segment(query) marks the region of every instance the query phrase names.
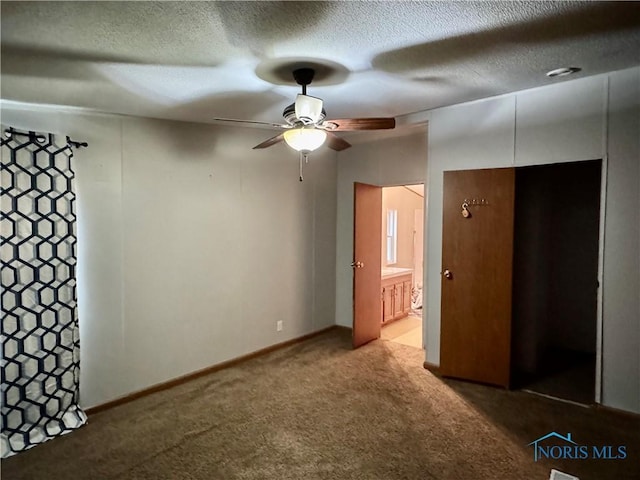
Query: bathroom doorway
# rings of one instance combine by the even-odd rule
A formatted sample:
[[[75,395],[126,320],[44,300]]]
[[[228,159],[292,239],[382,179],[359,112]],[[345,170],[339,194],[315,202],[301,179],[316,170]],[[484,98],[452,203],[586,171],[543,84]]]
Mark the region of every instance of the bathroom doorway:
[[[381,299],[382,305],[381,338],[413,347],[423,349],[423,285],[424,205],[424,184],[387,187],[382,188],[381,275]]]

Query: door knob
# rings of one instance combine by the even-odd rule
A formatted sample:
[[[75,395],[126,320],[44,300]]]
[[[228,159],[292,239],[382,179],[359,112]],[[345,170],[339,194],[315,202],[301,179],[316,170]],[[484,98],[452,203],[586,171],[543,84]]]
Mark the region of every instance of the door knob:
[[[363,268],[365,263],[358,261],[350,263],[352,264],[350,265],[355,268]]]
[[[453,274],[450,270],[446,269],[442,272],[442,273],[444,277],[448,279],[452,279],[453,278]]]

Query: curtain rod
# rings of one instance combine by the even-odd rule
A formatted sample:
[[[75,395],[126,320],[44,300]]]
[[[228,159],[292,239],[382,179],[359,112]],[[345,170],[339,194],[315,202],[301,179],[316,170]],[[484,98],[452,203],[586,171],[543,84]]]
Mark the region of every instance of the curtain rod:
[[[30,137],[28,138],[34,143],[43,143],[46,139],[45,134],[38,134],[34,131],[24,132],[16,130],[12,127],[10,127],[4,130],[5,136],[10,137],[14,135]],[[67,145],[75,148],[88,147],[88,142],[80,142],[72,140],[69,136],[66,135]]]

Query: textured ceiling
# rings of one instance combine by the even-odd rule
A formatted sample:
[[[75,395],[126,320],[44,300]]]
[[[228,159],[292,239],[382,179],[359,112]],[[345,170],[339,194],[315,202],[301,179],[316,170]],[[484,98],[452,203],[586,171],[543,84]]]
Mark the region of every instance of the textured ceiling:
[[[280,122],[282,109],[293,100],[300,87],[274,80],[278,65],[298,59],[320,59],[337,65],[337,74],[309,87],[309,94],[323,98],[329,118],[399,115],[560,81],[545,77],[547,71],[564,65],[583,68],[574,78],[640,65],[640,2],[561,2],[539,1],[509,2],[154,2],[1,2],[2,99],[39,103],[80,106],[108,112],[207,122],[216,116]]]

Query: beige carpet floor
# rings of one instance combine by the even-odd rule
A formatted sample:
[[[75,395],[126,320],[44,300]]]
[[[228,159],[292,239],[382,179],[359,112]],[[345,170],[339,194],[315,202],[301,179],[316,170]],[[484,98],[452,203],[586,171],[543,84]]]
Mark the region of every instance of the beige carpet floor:
[[[453,381],[443,381],[422,368],[423,351],[381,339],[354,351],[350,348],[350,333],[336,329],[307,341],[92,416],[86,427],[1,462],[2,479],[75,480],[88,479],[151,480],[174,479],[198,480],[225,479],[477,479],[548,479],[551,467],[579,476],[581,480],[640,479],[640,419],[557,402],[533,395]],[[599,460],[533,461],[533,450],[526,444],[551,430],[571,434],[581,444],[625,444],[629,452],[627,460]]]

